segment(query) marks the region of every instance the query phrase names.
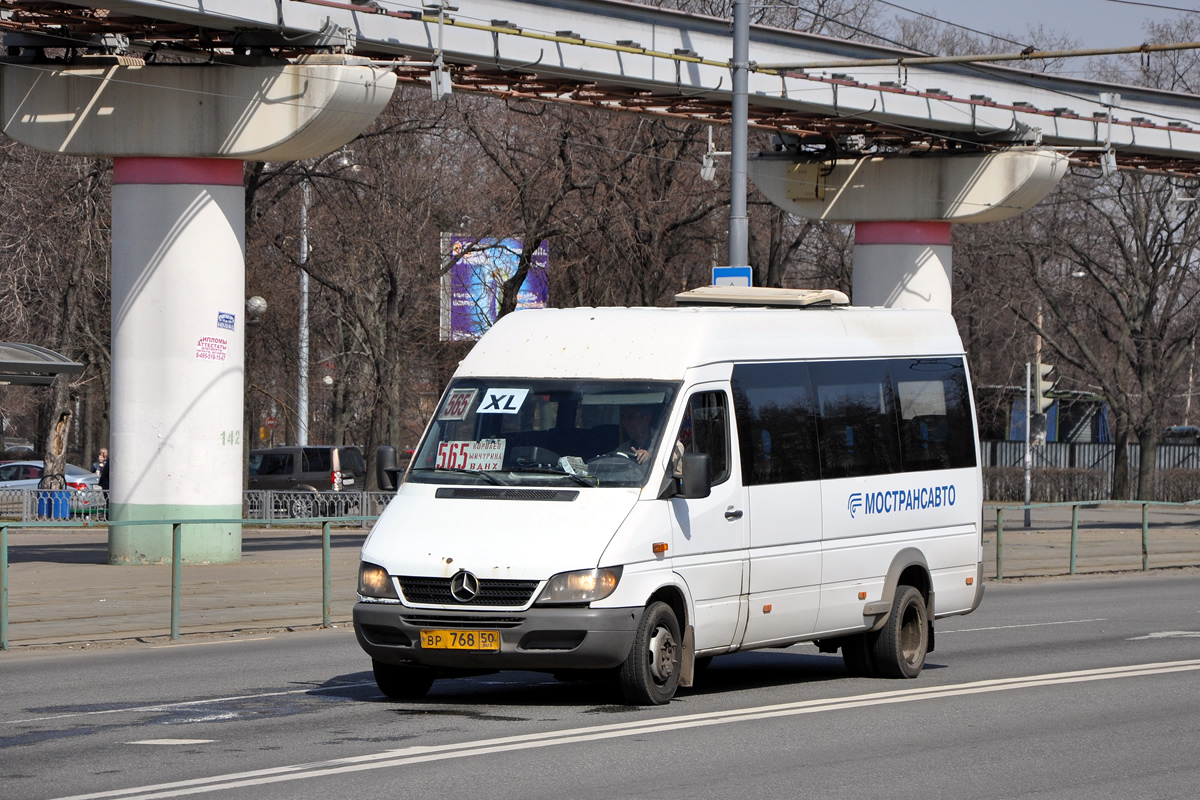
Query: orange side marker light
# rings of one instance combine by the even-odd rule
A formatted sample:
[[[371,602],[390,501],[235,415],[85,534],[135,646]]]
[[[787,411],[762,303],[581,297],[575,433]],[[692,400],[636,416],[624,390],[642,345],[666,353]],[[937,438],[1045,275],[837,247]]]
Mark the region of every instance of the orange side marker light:
[[[668,548],[668,544],[665,542],[657,542],[652,544],[652,550],[655,554],[659,554],[667,552]]]

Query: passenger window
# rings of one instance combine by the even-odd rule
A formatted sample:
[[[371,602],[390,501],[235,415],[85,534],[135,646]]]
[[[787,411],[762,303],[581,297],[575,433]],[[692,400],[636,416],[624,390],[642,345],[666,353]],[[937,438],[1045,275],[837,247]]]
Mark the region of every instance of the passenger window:
[[[748,485],[806,481],[820,479],[816,428],[808,366],[803,362],[735,365],[732,380],[743,480]]]
[[[706,453],[711,457],[712,483],[716,485],[728,479],[730,474],[730,445],[728,415],[726,395],[719,391],[697,392],[689,398],[684,420],[676,438],[672,460],[672,470],[678,475],[679,459],[683,453]]]
[[[302,459],[302,472],[311,473],[311,472],[326,473],[332,471],[331,449],[325,448],[317,448],[304,448]]]
[[[894,473],[901,469],[899,440],[895,412],[895,405],[887,360],[863,360],[862,361],[812,362],[810,367],[817,409],[822,476],[826,478],[842,478]]]
[[[904,471],[974,467],[976,460],[965,369],[960,359],[913,359],[893,361],[892,366],[900,415],[902,457]]]

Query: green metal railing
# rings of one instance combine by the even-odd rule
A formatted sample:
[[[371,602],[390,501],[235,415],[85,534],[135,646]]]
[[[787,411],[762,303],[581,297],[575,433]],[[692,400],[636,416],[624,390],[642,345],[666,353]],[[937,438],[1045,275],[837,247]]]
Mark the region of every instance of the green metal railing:
[[[331,625],[332,607],[332,582],[331,527],[334,522],[343,525],[371,523],[379,517],[375,516],[346,516],[284,520],[224,519],[148,520],[108,522],[106,527],[150,525],[172,525],[170,640],[177,640],[180,635],[180,614],[182,598],[183,526],[195,524],[238,524],[251,527],[268,527],[288,522],[301,526],[322,525],[322,619],[321,626],[326,628]],[[80,528],[79,522],[0,522],[0,651],[9,650],[8,557],[8,528],[15,527],[23,529],[40,528]]]
[[[994,508],[996,513],[996,565],[995,576],[998,580],[1004,577],[1003,555],[1004,515],[1005,510],[1024,511],[1062,507],[1070,507],[1072,511],[1068,574],[1073,575],[1077,574],[1077,561],[1079,542],[1079,507],[1141,506],[1141,545],[1142,571],[1149,571],[1150,544],[1149,533],[1149,512],[1150,506],[1196,510],[1200,515],[1200,500],[1186,502],[1126,501],[1111,500],[1103,501],[1090,500],[1049,503],[1033,503],[1025,505],[1007,504],[1001,505],[985,504],[985,508]]]

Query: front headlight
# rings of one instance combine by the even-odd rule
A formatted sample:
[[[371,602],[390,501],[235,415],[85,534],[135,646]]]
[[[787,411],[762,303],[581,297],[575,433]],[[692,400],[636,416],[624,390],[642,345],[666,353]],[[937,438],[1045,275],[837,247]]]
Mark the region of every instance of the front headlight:
[[[361,562],[360,567],[358,586],[358,593],[364,597],[388,599],[399,599],[391,577],[383,567],[367,562]]]
[[[604,599],[615,591],[622,572],[621,567],[584,570],[558,574],[551,578],[537,600],[536,604],[577,604],[593,602]]]

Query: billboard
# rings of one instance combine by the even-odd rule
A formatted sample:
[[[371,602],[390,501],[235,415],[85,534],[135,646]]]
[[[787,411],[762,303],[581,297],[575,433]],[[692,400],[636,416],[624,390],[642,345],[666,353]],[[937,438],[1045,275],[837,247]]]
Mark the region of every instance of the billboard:
[[[523,243],[520,239],[477,238],[443,233],[441,242],[443,257],[452,260],[449,270],[443,275],[441,283],[440,339],[453,341],[477,339],[496,321],[502,284],[515,274]],[[530,269],[519,291],[517,309],[545,307],[548,295],[548,245],[543,241],[535,252]]]

